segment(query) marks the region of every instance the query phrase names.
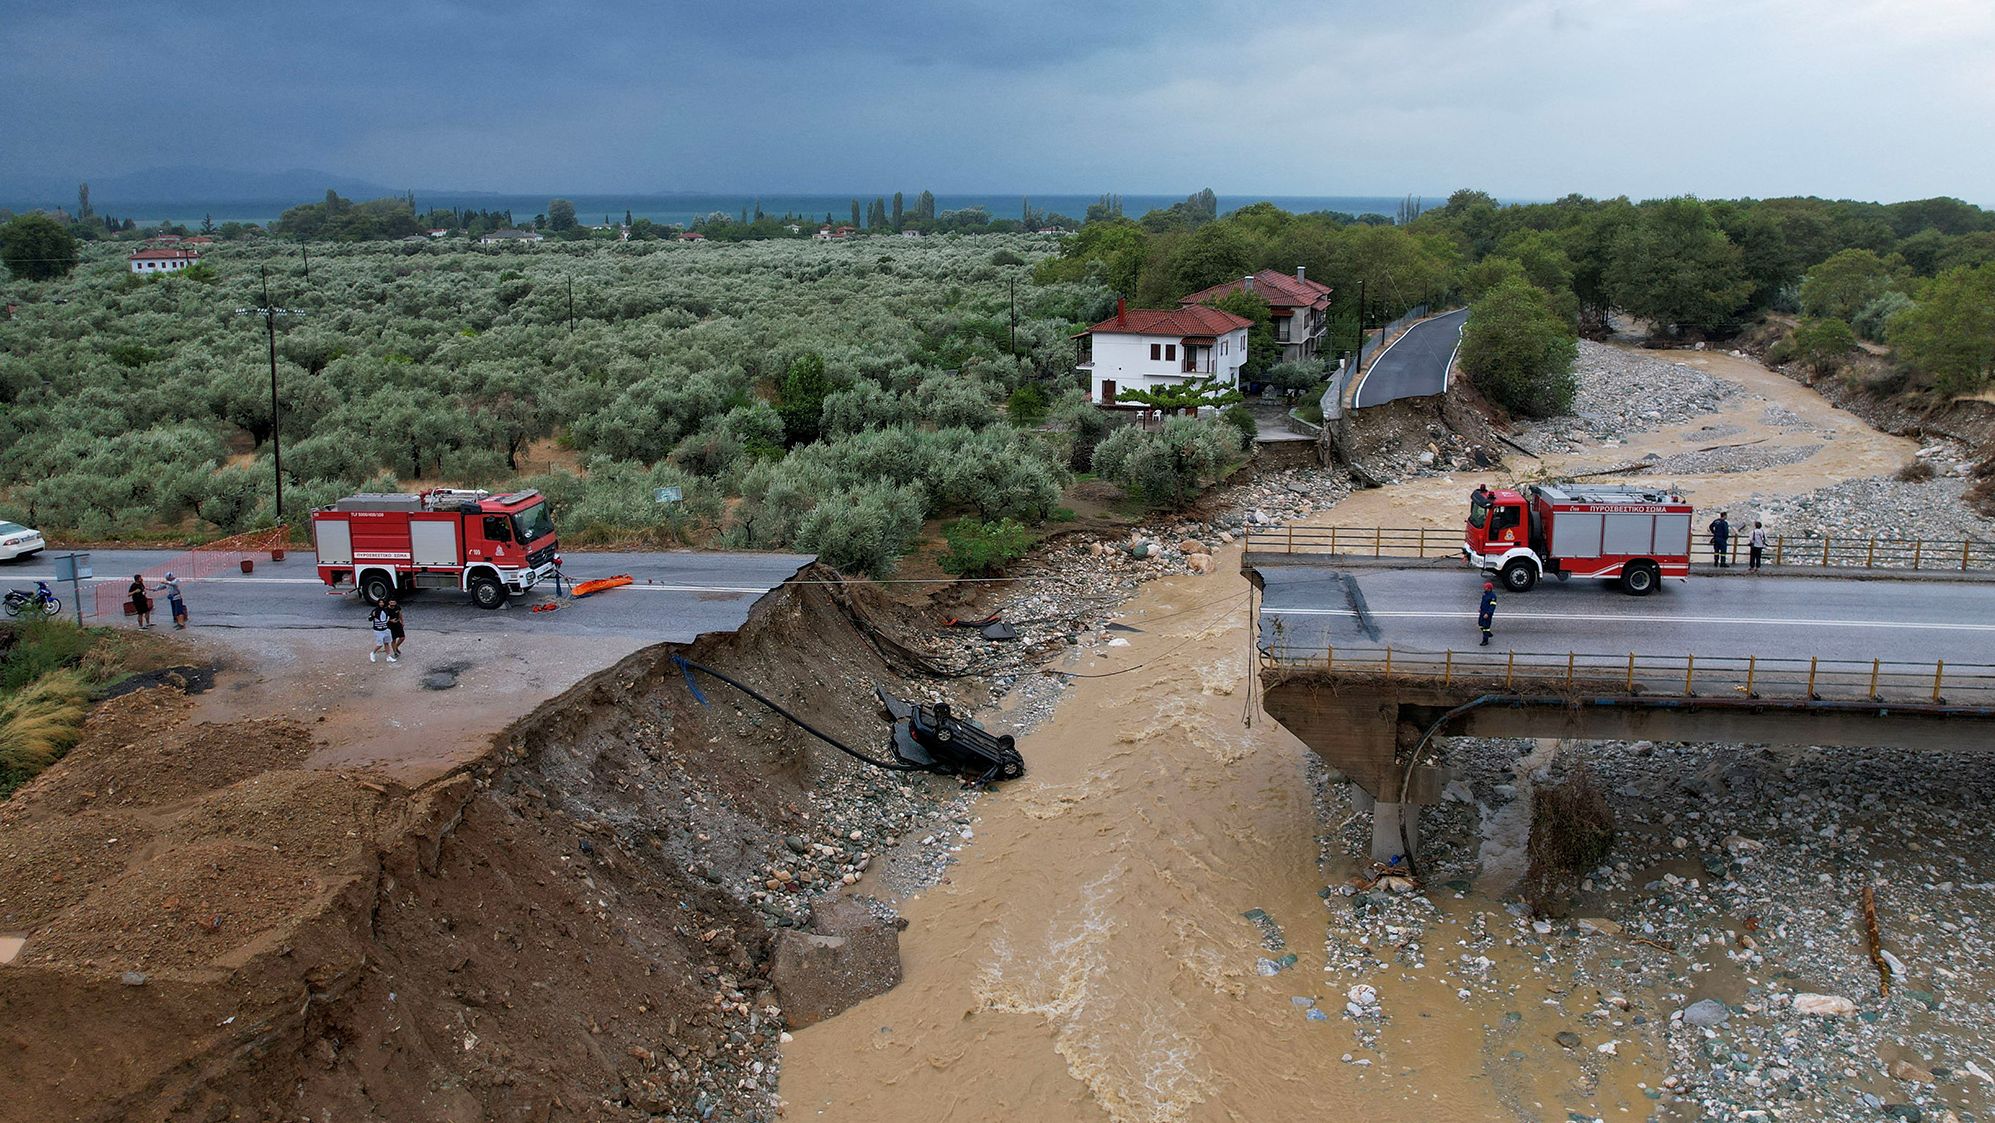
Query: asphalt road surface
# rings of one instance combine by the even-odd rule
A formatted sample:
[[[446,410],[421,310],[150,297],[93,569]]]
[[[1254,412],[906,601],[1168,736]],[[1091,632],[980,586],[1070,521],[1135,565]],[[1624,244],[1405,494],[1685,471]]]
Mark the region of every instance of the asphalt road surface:
[[[1665,581],[1657,593],[1635,598],[1608,584],[1589,580],[1545,581],[1527,594],[1498,594],[1493,650],[1561,655],[1568,652],[1625,660],[1629,652],[1660,656],[1901,661],[1910,663],[1995,664],[1995,584],[1787,577],[1691,577],[1687,583]],[[1483,578],[1470,570],[1337,570],[1329,566],[1266,566],[1260,642],[1266,647],[1318,652],[1329,646],[1358,653],[1391,647],[1400,652],[1470,651],[1480,642],[1475,619]]]
[[[1360,377],[1360,383],[1353,400],[1356,407],[1378,406],[1397,399],[1442,394],[1446,389],[1447,375],[1460,344],[1462,329],[1468,316],[1468,309],[1464,308],[1419,322],[1369,362]]]
[[[462,593],[421,589],[402,598],[409,631],[502,633],[509,632],[642,636],[646,642],[689,642],[701,633],[738,629],[756,601],[814,560],[807,554],[689,552],[592,553],[564,551],[564,571],[570,582],[629,573],[636,583],[579,600],[564,599],[558,612],[528,612],[532,605],[554,601],[554,583],[547,581],[498,610],[481,610]],[[291,551],[281,564],[259,557],[251,575],[230,572],[190,579],[180,572],[193,628],[314,629],[365,629],[366,607],[351,590],[336,594],[320,582],[311,550]],[[133,574],[143,572],[156,583],[159,567],[182,564],[188,555],[169,551],[91,550],[94,578],[84,583],[86,623],[127,624],[119,606]],[[65,616],[74,615],[70,585],[55,581],[50,553],[0,565],[0,589],[32,590],[36,579],[46,580],[63,600]],[[164,596],[155,594],[157,623],[170,628]],[[92,620],[89,616],[101,601],[106,614]]]

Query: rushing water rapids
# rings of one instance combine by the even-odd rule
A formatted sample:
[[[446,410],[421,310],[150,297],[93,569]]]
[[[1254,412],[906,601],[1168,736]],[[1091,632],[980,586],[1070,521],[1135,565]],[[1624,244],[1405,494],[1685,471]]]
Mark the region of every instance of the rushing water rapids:
[[[895,990],[797,1034],[785,1056],[782,1088],[790,1117],[835,1120],[1151,1120],[1424,1119],[1649,1118],[1665,1110],[1650,1094],[1669,1069],[1650,1027],[1621,1025],[1610,1050],[1558,1041],[1581,1000],[1554,953],[1528,939],[1488,938],[1497,925],[1514,923],[1498,898],[1516,878],[1522,825],[1502,819],[1489,823],[1487,884],[1432,891],[1419,952],[1359,946],[1346,888],[1360,872],[1341,832],[1352,811],[1344,791],[1324,788],[1307,748],[1260,713],[1251,696],[1247,587],[1229,550],[1215,576],[1158,579],[1129,600],[1118,620],[1140,631],[1127,644],[1054,666],[1077,676],[1050,720],[1021,742],[1032,773],[976,805],[975,833],[946,881],[903,903],[905,979]],[[1802,388],[1758,369],[1730,414],[1749,438],[1770,400],[1801,413],[1833,434],[1819,457],[1745,479],[1721,474],[1677,481],[1703,504],[1814,487],[1837,475],[1886,472],[1910,455],[1910,444],[1871,432]],[[1315,522],[1344,525],[1450,521],[1474,478],[1424,479],[1359,495]],[[1687,444],[1692,424],[1547,465],[1568,472]],[[1381,1013],[1351,1014],[1347,952],[1366,960]],[[1464,972],[1498,984],[1465,986]]]

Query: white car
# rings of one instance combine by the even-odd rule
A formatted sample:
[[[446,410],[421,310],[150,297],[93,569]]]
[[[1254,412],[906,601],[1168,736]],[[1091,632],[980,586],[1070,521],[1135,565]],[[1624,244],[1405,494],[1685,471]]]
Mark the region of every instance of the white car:
[[[0,561],[8,561],[32,555],[43,550],[46,544],[41,533],[16,523],[0,520]]]

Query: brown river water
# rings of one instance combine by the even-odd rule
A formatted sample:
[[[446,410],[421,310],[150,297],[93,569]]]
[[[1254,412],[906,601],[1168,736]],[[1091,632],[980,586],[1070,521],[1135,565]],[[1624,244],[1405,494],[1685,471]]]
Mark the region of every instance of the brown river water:
[[[977,817],[948,880],[902,902],[905,979],[896,989],[797,1034],[785,1051],[782,1086],[788,1118],[863,1121],[1471,1120],[1588,1117],[1647,1119],[1658,1107],[1641,1094],[1666,1072],[1653,1041],[1631,1031],[1618,1053],[1575,1066],[1550,1039],[1567,1021],[1565,989],[1528,941],[1483,941],[1489,972],[1506,985],[1472,987],[1464,999],[1448,968],[1475,923],[1497,928],[1506,878],[1491,868],[1470,892],[1435,892],[1424,967],[1395,961],[1368,976],[1389,1016],[1364,1028],[1343,1012],[1350,977],[1326,966],[1326,941],[1349,929],[1350,901],[1336,892],[1361,872],[1339,829],[1353,812],[1337,786],[1318,798],[1307,748],[1259,712],[1251,697],[1248,587],[1232,548],[1214,574],[1151,581],[1123,607],[1129,645],[1075,653],[1054,668],[1077,676],[1049,720],[1021,742],[1031,774],[972,805]],[[1801,439],[1765,430],[1758,417],[1773,401],[1836,433],[1811,460],[1761,473],[1676,479],[1699,503],[1736,502],[1748,492],[1808,491],[1834,479],[1889,472],[1911,456],[1910,443],[1882,436],[1757,364],[1708,353],[1672,354],[1749,387],[1718,416],[1750,438]],[[1469,475],[1366,491],[1312,520],[1323,525],[1437,525],[1457,520]],[[1699,422],[1561,459],[1553,471],[1620,462],[1649,450],[1680,451]],[[1262,964],[1286,953],[1296,962],[1269,976]],[[1298,998],[1317,1002],[1328,1018],[1312,1021]],[[1319,831],[1335,840],[1320,861]]]

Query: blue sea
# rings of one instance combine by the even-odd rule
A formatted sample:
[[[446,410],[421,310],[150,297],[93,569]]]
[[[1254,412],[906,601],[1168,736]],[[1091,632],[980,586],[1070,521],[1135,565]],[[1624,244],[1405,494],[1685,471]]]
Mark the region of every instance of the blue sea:
[[[574,202],[579,220],[589,224],[621,221],[625,212],[660,223],[686,224],[715,212],[735,216],[758,205],[769,215],[793,214],[815,221],[849,221],[853,194],[673,194],[578,194],[565,196]],[[235,221],[269,223],[289,207],[318,198],[229,201],[192,200],[124,204],[108,198],[98,208],[147,226],[162,221],[198,225],[210,215],[216,223]],[[1052,212],[1079,221],[1099,195],[1059,194],[936,194],[937,212],[984,207],[995,218],[1018,218],[1027,199],[1036,213]],[[1221,214],[1258,202],[1269,202],[1289,212],[1335,211],[1351,214],[1396,215],[1402,196],[1341,196],[1218,195]],[[510,212],[522,224],[546,210],[550,196],[538,195],[416,191],[415,198],[418,214],[433,207]],[[1125,214],[1132,217],[1182,201],[1185,195],[1127,194],[1121,196]],[[892,191],[857,194],[862,211],[873,198],[884,197],[891,206]],[[1426,208],[1437,207],[1446,200],[1446,193],[1423,196]],[[904,192],[904,206],[912,212],[919,189]]]

